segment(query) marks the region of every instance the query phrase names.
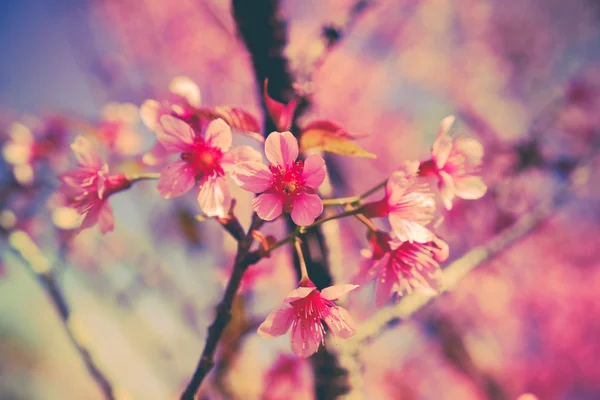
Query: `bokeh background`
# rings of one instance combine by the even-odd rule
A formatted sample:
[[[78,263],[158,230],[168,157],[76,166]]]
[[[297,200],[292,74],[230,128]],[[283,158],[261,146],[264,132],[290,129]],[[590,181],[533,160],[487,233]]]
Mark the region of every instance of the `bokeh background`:
[[[426,159],[440,120],[449,113],[458,116],[456,131],[479,139],[487,150],[482,173],[490,189],[479,201],[458,201],[436,230],[450,245],[452,262],[545,205],[544,221],[477,267],[449,291],[364,346],[359,357],[363,367],[361,391],[376,399],[512,399],[529,392],[544,400],[600,399],[600,333],[598,293],[600,289],[598,151],[600,120],[600,4],[593,0],[427,0],[371,1],[354,19],[337,45],[323,54],[322,28],[344,25],[354,0],[282,0],[280,17],[287,22],[288,41],[284,51],[299,89],[311,94],[311,105],[302,119],[331,119],[361,138],[361,146],[379,156],[374,160],[328,156],[334,196],[352,195],[368,189],[408,159]],[[250,56],[237,33],[229,2],[220,0],[4,0],[0,5],[0,139],[3,150],[0,166],[0,399],[105,399],[86,363],[87,356],[103,371],[118,399],[176,399],[193,371],[234,255],[235,243],[214,221],[198,222],[194,195],[170,202],[159,198],[154,182],[144,182],[111,199],[115,211],[116,231],[102,237],[96,228],[72,237],[67,213],[56,200],[57,174],[72,164],[67,146],[76,134],[107,132],[110,125],[127,138],[112,162],[117,170],[141,169],[138,158],[152,146],[156,136],[140,123],[137,109],[145,99],[166,99],[171,79],[184,74],[199,83],[203,106],[240,106],[262,120],[263,112]],[[310,363],[292,358],[286,338],[266,342],[255,335],[256,327],[296,284],[289,248],[254,266],[235,307],[233,327],[227,331],[217,367],[202,388],[203,397],[214,399],[312,399],[314,378]],[[325,227],[333,278],[345,283],[356,271],[366,244],[364,228],[351,219]],[[368,286],[346,303],[359,322],[376,312]],[[251,196],[237,191],[239,218],[248,226]],[[284,224],[275,222],[266,231],[280,235]],[[234,138],[240,143],[259,145],[244,137]],[[36,143],[36,158],[26,153]]]

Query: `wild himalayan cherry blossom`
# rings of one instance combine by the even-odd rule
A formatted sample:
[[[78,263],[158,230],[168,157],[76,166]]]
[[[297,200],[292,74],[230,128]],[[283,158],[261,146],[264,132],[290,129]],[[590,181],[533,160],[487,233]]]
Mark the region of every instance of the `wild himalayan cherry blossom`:
[[[483,146],[476,140],[472,138],[460,137],[453,140],[448,133],[455,119],[453,115],[442,119],[437,137],[432,146],[432,159],[421,164],[420,171],[421,176],[434,175],[438,177],[441,196],[443,203],[449,211],[452,207],[452,202],[455,196],[464,199],[478,200],[486,193],[487,187],[479,175],[479,171],[484,153]]]
[[[363,207],[364,214],[371,217],[387,216],[392,229],[400,241],[424,243],[431,241],[434,236],[425,226],[431,222],[435,208],[435,198],[428,185],[416,182],[419,166],[419,161],[406,162],[404,167],[393,173],[386,184],[386,194],[383,200],[367,204]]]
[[[313,399],[314,387],[313,376],[309,363],[305,360],[300,360],[294,356],[286,354],[280,354],[264,376],[263,382],[264,382],[263,400],[309,400]]]
[[[334,304],[335,300],[359,286],[350,284],[331,286],[319,292],[309,280],[306,287],[302,285],[291,292],[284,300],[285,306],[269,314],[267,318],[258,328],[258,333],[264,337],[276,337],[284,334],[291,328],[291,346],[293,351],[297,356],[306,358],[316,352],[320,344],[324,342],[324,336],[325,332],[323,322],[328,326],[333,335],[346,339],[354,335],[356,331],[355,324],[347,310]]]
[[[161,117],[165,115],[169,115],[177,117],[187,122],[197,131],[203,131],[207,124],[201,123],[207,121],[196,121],[194,114],[196,108],[200,107],[201,103],[201,93],[198,85],[189,78],[184,76],[177,76],[171,82],[169,88],[170,94],[168,100],[160,102],[150,99],[145,101],[140,108],[140,116],[143,122],[151,131],[156,132],[162,129],[160,121]],[[145,164],[152,165],[161,164],[165,159],[168,153],[158,141],[155,146],[147,153],[142,157]]]
[[[112,153],[125,156],[137,154],[140,152],[142,145],[142,138],[137,129],[137,125],[139,122],[138,109],[134,104],[128,103],[118,103],[112,102],[105,105],[101,113],[101,120],[98,126],[101,140],[105,143]]]
[[[216,119],[209,124],[203,136],[196,133],[186,122],[171,116],[161,116],[161,129],[157,131],[157,139],[168,153],[179,153],[179,159],[163,168],[161,172],[157,188],[163,198],[169,199],[183,195],[198,184],[197,200],[203,212],[209,216],[226,217],[231,204],[231,198],[225,175],[232,170],[234,164],[241,162],[258,162],[262,159],[260,153],[248,146],[241,146],[231,149],[232,135],[230,127],[221,119]]]
[[[359,281],[375,279],[376,285],[375,289],[376,293],[375,301],[378,307],[383,305],[396,293],[400,296],[415,289],[427,291],[439,289],[441,272],[438,262],[444,262],[448,257],[448,244],[435,236],[431,242],[423,243],[401,241],[385,232],[379,231],[370,235],[370,241],[372,245],[372,255],[371,260],[360,274]]]
[[[106,233],[114,229],[114,219],[111,207],[107,198],[114,193],[129,187],[131,183],[124,174],[108,175],[108,165],[104,162],[91,141],[83,136],[77,136],[71,146],[77,160],[78,168],[68,170],[59,176],[61,183],[59,190],[67,199],[68,205],[76,210],[83,218],[80,229],[88,228],[98,222],[101,232]]]
[[[298,143],[295,137],[289,132],[272,132],[265,141],[265,155],[272,165],[268,167],[259,162],[247,162],[236,165],[233,171],[233,178],[243,189],[256,193],[262,193],[252,201],[252,207],[259,217],[267,221],[273,220],[284,212],[291,213],[292,220],[299,226],[308,226],[323,212],[322,202],[315,190],[324,182],[326,167],[324,159],[317,155],[309,155],[304,162],[296,160],[299,154]]]

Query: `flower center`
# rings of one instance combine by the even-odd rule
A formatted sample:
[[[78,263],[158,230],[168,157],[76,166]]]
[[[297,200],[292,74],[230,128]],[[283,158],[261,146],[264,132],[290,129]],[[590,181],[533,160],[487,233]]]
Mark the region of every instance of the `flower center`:
[[[223,176],[224,172],[220,164],[223,154],[223,152],[219,148],[211,146],[200,137],[196,137],[195,142],[191,150],[192,151],[182,153],[180,158],[193,166],[196,170],[196,177],[199,180],[205,177],[214,176]]]
[[[293,329],[301,328],[303,334],[308,334],[309,337],[303,337],[303,340],[312,339],[316,341],[321,341],[325,333],[323,325],[323,321],[330,313],[330,309],[336,307],[332,301],[322,298],[319,291],[315,289],[312,293],[305,297],[297,300],[290,303],[294,309],[295,318],[293,325]]]
[[[269,166],[273,177],[269,192],[277,194],[282,197],[284,204],[284,208],[288,213],[291,209],[293,201],[296,196],[304,191],[305,181],[302,175],[304,166],[302,161],[298,161],[293,164],[284,167],[273,165]]]

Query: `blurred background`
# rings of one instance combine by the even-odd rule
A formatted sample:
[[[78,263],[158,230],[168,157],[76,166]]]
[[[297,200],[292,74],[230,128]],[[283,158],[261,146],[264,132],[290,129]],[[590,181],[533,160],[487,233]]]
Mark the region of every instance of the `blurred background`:
[[[597,172],[600,117],[600,3],[593,0],[430,0],[426,1],[276,0],[288,39],[283,51],[298,89],[309,95],[310,103],[299,122],[328,118],[361,138],[359,145],[378,156],[375,160],[327,155],[333,197],[363,193],[409,159],[426,160],[440,120],[451,113],[457,116],[456,132],[477,138],[487,149],[482,172],[489,189],[480,201],[458,200],[436,231],[450,246],[450,263],[544,207],[544,220],[484,261],[453,288],[417,312],[412,318],[390,328],[361,348],[362,393],[377,399],[514,399],[529,392],[544,400],[600,399],[600,330],[598,293],[600,289],[600,191]],[[4,0],[0,6],[0,142],[3,150],[0,170],[0,399],[176,399],[191,377],[232,264],[236,244],[215,221],[196,221],[199,210],[193,194],[173,201],[162,200],[149,180],[111,198],[117,229],[103,237],[95,227],[74,236],[70,213],[56,197],[57,175],[74,164],[68,146],[76,134],[92,135],[111,150],[110,166],[113,171],[153,170],[140,161],[156,138],[140,121],[138,108],[145,99],[167,100],[171,79],[185,74],[199,84],[202,106],[239,106],[262,121],[264,117],[252,59],[238,33],[229,1],[217,0]],[[325,373],[314,373],[314,363],[292,357],[287,337],[269,341],[256,337],[256,327],[296,284],[290,249],[285,248],[251,268],[234,308],[234,319],[223,340],[216,367],[202,387],[202,399],[322,399],[313,388]],[[364,227],[351,219],[325,225],[331,273],[336,282],[345,283],[356,273],[366,241]],[[366,287],[345,303],[359,323],[375,313],[371,288]],[[251,195],[238,191],[236,212],[245,226],[249,224]],[[266,232],[280,236],[285,228],[281,221],[268,225]],[[260,144],[242,135],[233,140],[260,148]],[[328,49],[325,39],[333,35],[340,42]]]

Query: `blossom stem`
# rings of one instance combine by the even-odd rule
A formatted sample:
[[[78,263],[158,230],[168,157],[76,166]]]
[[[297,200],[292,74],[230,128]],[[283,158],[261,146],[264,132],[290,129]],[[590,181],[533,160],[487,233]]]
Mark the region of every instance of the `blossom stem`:
[[[355,205],[365,198],[369,196],[384,187],[387,183],[387,179],[360,195],[345,197],[329,199],[325,199],[322,201],[324,206],[328,206],[343,205],[350,204]]]
[[[355,219],[356,218],[366,226],[371,232],[375,232],[377,231],[377,227],[375,226],[371,220],[364,215],[360,213],[359,213],[355,215]]]
[[[388,180],[386,178],[385,180],[381,182],[361,195],[359,196],[359,200],[361,200],[367,197],[381,189],[384,188],[387,183]]]
[[[301,245],[302,243],[301,239],[299,237],[295,237],[294,240],[294,244],[296,251],[298,255],[301,272],[301,281],[305,281],[309,280],[309,278],[306,263],[302,249]]]
[[[160,173],[142,173],[138,174],[126,175],[128,180],[133,183],[134,182],[145,180],[156,180],[160,178]]]

